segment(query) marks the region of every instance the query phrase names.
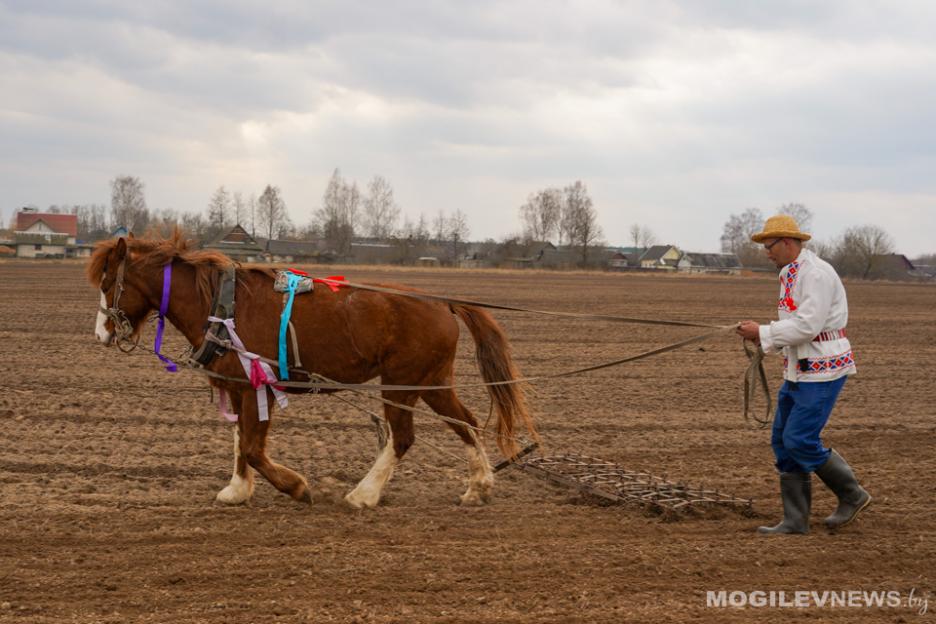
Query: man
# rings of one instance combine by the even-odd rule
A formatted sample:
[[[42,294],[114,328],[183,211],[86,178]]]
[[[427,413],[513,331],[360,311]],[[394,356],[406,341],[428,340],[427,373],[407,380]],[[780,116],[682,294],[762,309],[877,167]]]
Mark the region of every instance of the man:
[[[751,236],[754,242],[763,244],[769,258],[780,270],[779,320],[763,326],[751,320],[740,322],[736,332],[742,337],[759,343],[765,352],[782,351],[784,358],[784,383],[779,393],[771,440],[779,473],[784,516],[778,525],[757,529],[762,534],[808,533],[811,502],[811,472],[815,473],[838,497],[838,508],[824,520],[828,529],[838,529],[850,523],[871,502],[871,497],[858,483],[850,467],[836,451],[823,447],[820,434],[848,377],[856,372],[855,361],[846,332],[848,314],[845,290],[834,268],[802,245],[812,237],[801,231],[792,216],[778,215],[768,219],[762,232]]]

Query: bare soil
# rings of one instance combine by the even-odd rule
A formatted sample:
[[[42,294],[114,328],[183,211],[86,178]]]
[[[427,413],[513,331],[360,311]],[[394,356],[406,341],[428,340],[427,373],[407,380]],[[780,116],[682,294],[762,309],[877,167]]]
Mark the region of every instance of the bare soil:
[[[549,452],[574,451],[753,498],[760,519],[725,511],[671,521],[635,508],[600,506],[512,469],[499,474],[493,503],[480,509],[458,507],[466,476],[460,441],[441,423],[419,418],[416,445],[403,460],[378,509],[354,511],[339,498],[365,474],[375,457],[375,432],[368,416],[331,397],[298,397],[274,419],[271,456],[305,474],[317,489],[313,506],[297,504],[260,479],[250,505],[228,508],[213,501],[231,476],[231,426],[219,418],[203,379],[190,372],[168,375],[150,353],[125,354],[98,345],[92,333],[99,294],[85,283],[81,263],[0,262],[0,622],[626,622],[918,621],[912,608],[707,608],[706,590],[884,590],[933,592],[936,518],[933,511],[936,331],[936,287],[875,283],[846,283],[851,305],[850,332],[860,373],[848,381],[824,437],[848,459],[875,501],[857,523],[834,535],[821,528],[821,518],[834,507],[834,498],[816,479],[812,532],[806,536],[763,538],[753,530],[781,512],[768,431],[750,427],[741,420],[741,376],[747,363],[738,340],[728,336],[638,363],[533,387],[532,407]],[[776,279],[489,271],[395,270],[358,267],[338,269],[352,279],[402,282],[443,294],[540,308],[727,323],[773,317]],[[695,330],[565,320],[497,312],[513,343],[517,361],[526,375],[548,374],[633,354],[692,335]],[[459,381],[477,381],[472,344],[464,331],[459,353]],[[483,393],[461,393],[482,421],[489,405]],[[186,346],[173,329],[164,351],[176,355]],[[769,362],[773,390],[779,386],[779,361]]]

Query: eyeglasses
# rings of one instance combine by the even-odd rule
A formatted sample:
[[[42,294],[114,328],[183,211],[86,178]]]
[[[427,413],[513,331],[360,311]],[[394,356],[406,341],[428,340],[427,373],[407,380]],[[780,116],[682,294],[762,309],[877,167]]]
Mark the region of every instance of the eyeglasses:
[[[783,240],[785,239],[782,238],[778,238],[778,239],[774,241],[774,242],[764,246],[765,250],[770,251],[776,245]]]

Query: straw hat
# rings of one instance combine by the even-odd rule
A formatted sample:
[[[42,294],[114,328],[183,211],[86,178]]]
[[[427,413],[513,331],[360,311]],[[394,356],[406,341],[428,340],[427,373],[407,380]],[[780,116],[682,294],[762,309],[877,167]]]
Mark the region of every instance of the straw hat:
[[[800,230],[798,225],[793,217],[788,215],[776,215],[767,219],[762,232],[752,235],[751,239],[753,242],[760,243],[767,239],[774,238],[793,238],[805,241],[810,240],[811,235]]]

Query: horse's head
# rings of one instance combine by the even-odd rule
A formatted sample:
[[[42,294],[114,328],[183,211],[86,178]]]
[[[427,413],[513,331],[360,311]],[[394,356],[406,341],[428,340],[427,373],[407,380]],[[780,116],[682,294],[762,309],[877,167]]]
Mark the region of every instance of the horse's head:
[[[143,289],[146,284],[135,274],[128,239],[120,238],[115,241],[106,241],[100,244],[92,256],[88,271],[90,281],[100,286],[100,306],[98,310],[95,333],[98,340],[106,345],[110,345],[115,339],[119,340],[129,339],[138,334],[148,314],[153,308],[151,300]]]

